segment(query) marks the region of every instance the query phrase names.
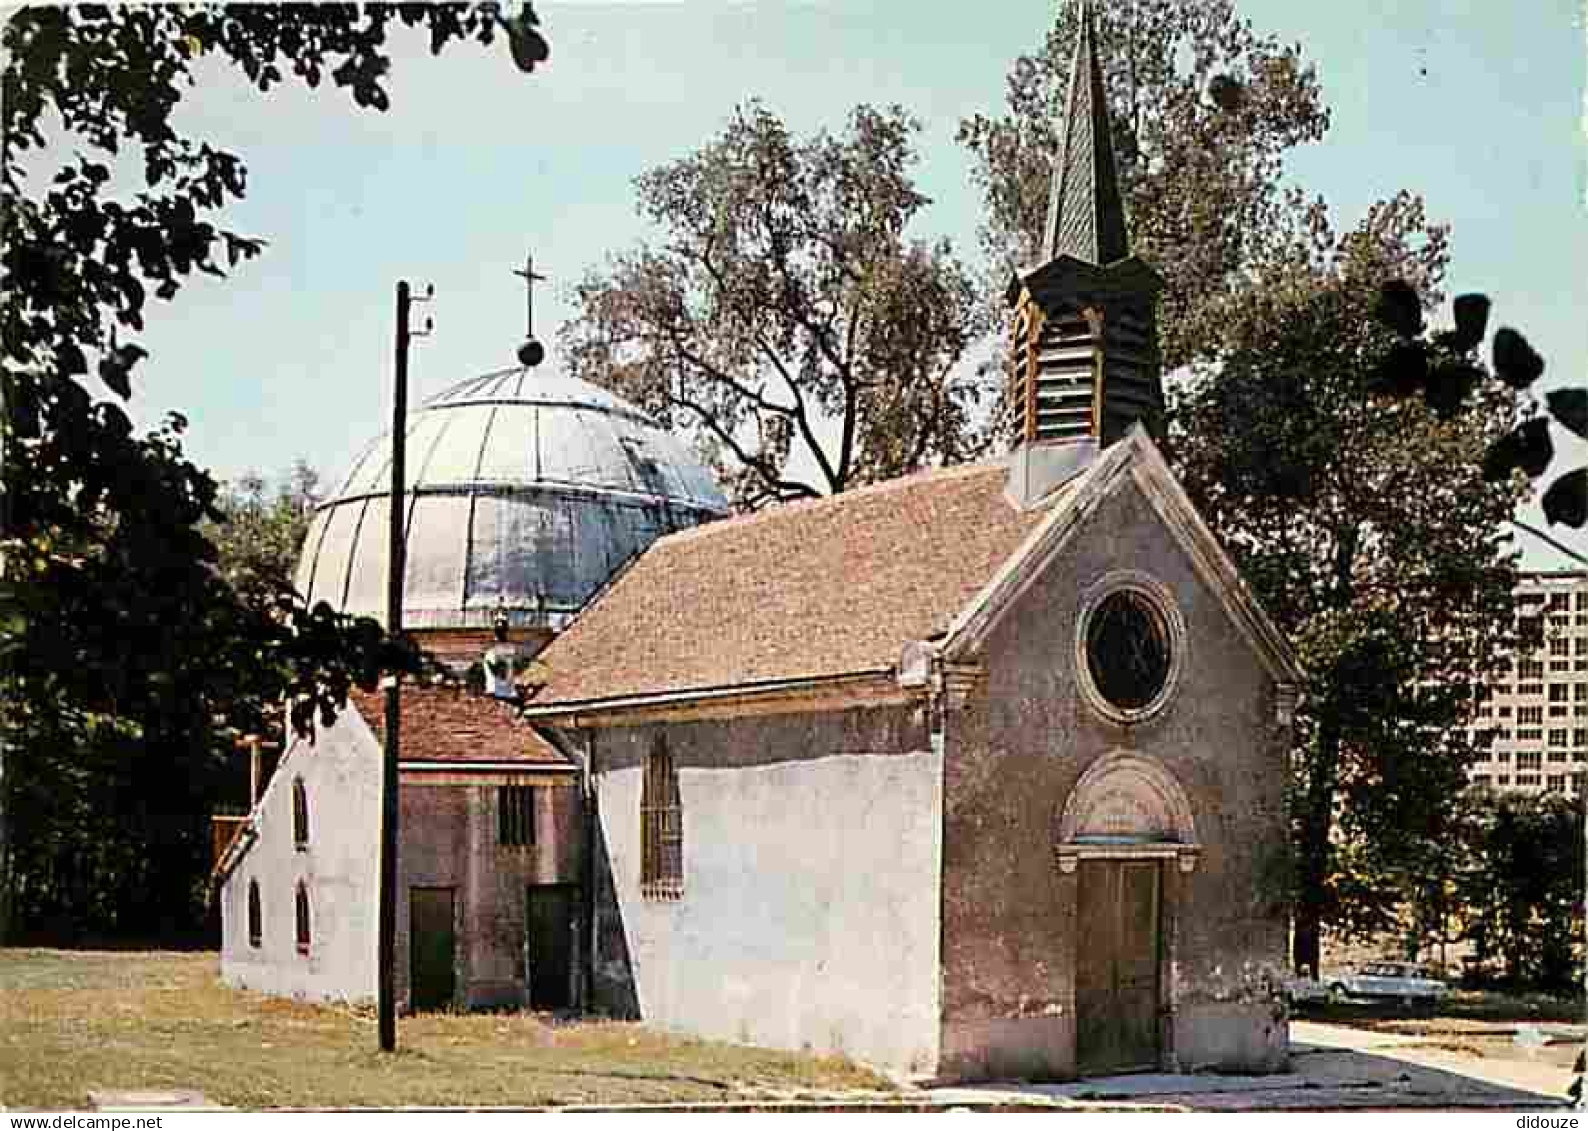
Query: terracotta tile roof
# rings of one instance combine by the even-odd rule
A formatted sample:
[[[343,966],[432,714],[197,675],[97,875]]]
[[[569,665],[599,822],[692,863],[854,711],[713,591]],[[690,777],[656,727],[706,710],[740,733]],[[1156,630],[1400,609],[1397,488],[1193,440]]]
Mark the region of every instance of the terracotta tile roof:
[[[1048,513],[1045,507],[1022,513],[1004,499],[1006,468],[997,463],[923,473],[820,500],[789,505],[705,525],[658,540],[540,656],[551,675],[530,706],[891,669],[907,641],[938,636]]]
[[[466,691],[440,687],[404,686],[401,695],[401,745],[398,764],[416,762],[511,762],[569,764],[565,758],[521,719],[512,704]],[[384,692],[364,692],[355,688],[349,692],[349,700],[381,741],[384,737]]]

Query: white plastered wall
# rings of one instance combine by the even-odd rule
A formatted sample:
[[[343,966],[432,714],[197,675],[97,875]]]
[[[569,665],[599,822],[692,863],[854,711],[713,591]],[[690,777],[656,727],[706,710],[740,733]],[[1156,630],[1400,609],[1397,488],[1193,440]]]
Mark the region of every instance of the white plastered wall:
[[[320,729],[313,745],[298,739],[290,745],[257,808],[253,828],[258,837],[225,882],[222,893],[222,980],[236,987],[310,1000],[370,1001],[376,997],[376,931],[381,760],[379,742],[350,704],[330,727]],[[293,842],[292,780],[303,778],[308,802],[308,846],[300,851]],[[310,897],[311,944],[306,956],[296,949],[295,894],[298,881],[306,882]],[[258,880],[261,906],[261,944],[252,947],[248,935],[248,888],[251,880]]]
[[[684,835],[684,892],[678,901],[643,899],[640,889],[640,766],[608,772],[599,777],[600,812],[633,967],[641,1015],[648,1024],[694,1035],[774,1048],[842,1053],[862,1061],[906,1072],[933,1072],[938,1054],[942,757],[925,751],[907,754],[826,756],[747,767],[678,770]]]

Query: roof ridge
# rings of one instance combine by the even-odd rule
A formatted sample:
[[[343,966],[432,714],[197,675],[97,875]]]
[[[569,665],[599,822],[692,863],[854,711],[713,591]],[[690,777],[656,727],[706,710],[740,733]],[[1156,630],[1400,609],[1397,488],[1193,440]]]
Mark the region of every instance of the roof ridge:
[[[905,475],[813,499],[804,499],[778,504],[745,514],[738,514],[670,533],[657,540],[653,545],[675,545],[691,539],[705,537],[794,514],[843,505],[860,498],[891,493],[920,486],[928,482],[971,477],[975,475],[1007,471],[1001,460],[995,460],[924,469]]]

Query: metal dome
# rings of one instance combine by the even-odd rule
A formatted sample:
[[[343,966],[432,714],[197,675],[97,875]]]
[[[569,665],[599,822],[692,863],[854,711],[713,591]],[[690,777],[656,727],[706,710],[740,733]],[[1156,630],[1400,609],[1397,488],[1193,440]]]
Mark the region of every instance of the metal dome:
[[[407,545],[404,590],[405,629],[486,628],[502,613],[514,627],[559,629],[623,565],[658,537],[727,514],[728,506],[712,475],[651,419],[609,392],[579,380],[520,367],[463,381],[408,412],[406,440]],[[316,509],[300,561],[295,585],[311,604],[323,600],[341,611],[384,619],[387,570],[390,440],[386,433],[363,449],[337,493]]]

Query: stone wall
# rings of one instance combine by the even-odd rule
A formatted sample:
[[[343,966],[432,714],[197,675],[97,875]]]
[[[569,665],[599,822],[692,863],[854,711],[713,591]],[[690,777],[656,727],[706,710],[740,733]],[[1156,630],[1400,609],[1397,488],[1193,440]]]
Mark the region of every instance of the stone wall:
[[[937,1058],[941,764],[916,713],[902,707],[614,728],[567,736],[576,749],[591,749],[600,824],[596,979],[599,1004],[669,1030],[754,1045],[833,1052],[904,1070],[930,1071]],[[641,794],[645,756],[662,734],[677,770],[683,822],[683,890],[678,899],[646,898],[641,891]]]
[[[945,736],[943,1066],[946,1075],[1066,1078],[1075,1075],[1074,961],[1077,947],[1086,946],[1087,925],[1076,921],[1075,880],[1055,863],[1058,819],[1080,776],[1098,759],[1119,751],[1141,754],[1166,770],[1188,799],[1202,851],[1189,875],[1165,861],[1162,1065],[1167,1068],[1272,1071],[1284,1066],[1287,1027],[1269,989],[1282,972],[1286,934],[1286,735],[1275,723],[1274,685],[1249,644],[1133,482],[1127,480],[1088,520],[995,630],[984,651],[988,674],[966,710],[948,713]],[[1073,660],[1080,597],[1099,577],[1123,567],[1150,575],[1171,590],[1186,624],[1186,655],[1178,686],[1159,714],[1132,726],[1110,722],[1078,693]]]
[[[555,784],[536,778],[536,844],[517,848],[498,844],[498,788],[507,784],[531,784],[532,778],[497,775],[468,784],[433,784],[420,774],[404,775],[400,823],[402,842],[399,863],[396,996],[406,1009],[410,991],[410,892],[413,887],[453,887],[456,921],[455,972],[460,1008],[519,1006],[527,1002],[525,979],[526,888],[532,884],[578,884],[582,877],[582,818],[577,785],[571,776]],[[567,926],[571,934],[578,931],[577,917]]]

